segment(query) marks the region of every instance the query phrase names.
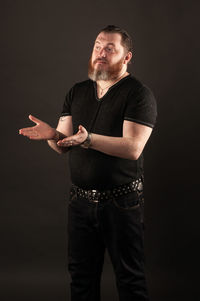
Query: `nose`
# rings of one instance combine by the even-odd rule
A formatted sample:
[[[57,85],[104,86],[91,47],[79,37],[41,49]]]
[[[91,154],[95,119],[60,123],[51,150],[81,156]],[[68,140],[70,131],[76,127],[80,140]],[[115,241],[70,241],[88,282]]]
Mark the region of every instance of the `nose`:
[[[102,48],[99,53],[99,57],[106,57],[106,52],[104,48]]]

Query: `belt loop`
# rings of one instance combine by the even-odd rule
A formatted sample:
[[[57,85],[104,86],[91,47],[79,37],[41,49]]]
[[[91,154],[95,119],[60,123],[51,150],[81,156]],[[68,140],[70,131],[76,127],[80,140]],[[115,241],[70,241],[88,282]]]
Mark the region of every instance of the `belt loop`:
[[[78,188],[73,184],[72,183],[71,190],[71,195],[77,197],[78,197],[78,192],[77,194]]]

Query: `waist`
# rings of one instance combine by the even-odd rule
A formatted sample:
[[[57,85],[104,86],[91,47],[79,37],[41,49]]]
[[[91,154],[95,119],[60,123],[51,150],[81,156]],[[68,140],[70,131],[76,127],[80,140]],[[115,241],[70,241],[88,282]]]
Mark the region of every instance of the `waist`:
[[[97,202],[101,201],[108,200],[113,197],[118,198],[124,195],[126,195],[134,191],[137,191],[142,192],[143,190],[143,178],[139,178],[139,179],[133,181],[129,183],[114,187],[112,189],[106,190],[98,190],[94,189],[88,190],[83,189],[73,184],[72,185],[71,194],[76,194],[78,198],[79,197],[87,199],[93,202]]]
[[[143,175],[143,171],[142,156],[137,160],[130,160],[112,156],[110,156],[92,149],[85,150],[79,147],[71,149],[69,156],[69,161],[71,180],[77,186],[87,190],[89,189],[91,190],[96,189],[101,191],[104,190],[110,190],[110,188],[121,185],[123,183],[130,183],[133,179],[137,179]]]

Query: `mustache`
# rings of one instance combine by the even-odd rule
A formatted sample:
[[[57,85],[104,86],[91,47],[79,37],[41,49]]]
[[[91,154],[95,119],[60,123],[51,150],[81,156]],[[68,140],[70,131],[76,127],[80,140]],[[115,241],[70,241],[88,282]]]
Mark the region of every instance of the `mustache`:
[[[94,61],[93,63],[95,64],[97,62],[103,62],[107,63],[107,59],[103,58],[99,58],[95,60]]]

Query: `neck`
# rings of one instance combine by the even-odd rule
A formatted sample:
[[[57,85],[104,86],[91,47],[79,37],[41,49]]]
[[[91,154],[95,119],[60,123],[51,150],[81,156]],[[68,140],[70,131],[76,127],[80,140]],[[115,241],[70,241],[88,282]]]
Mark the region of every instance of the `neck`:
[[[129,74],[126,70],[125,72],[123,71],[121,72],[120,72],[118,76],[114,78],[107,80],[99,80],[95,82],[97,82],[97,86],[101,88],[102,89],[106,89],[106,87],[110,87],[116,83],[120,80],[125,77]]]
[[[103,97],[107,92],[109,88],[115,84],[123,78],[127,76],[129,74],[126,70],[125,72],[121,72],[118,76],[112,79],[105,81],[101,80],[97,81],[97,93],[99,98]]]

